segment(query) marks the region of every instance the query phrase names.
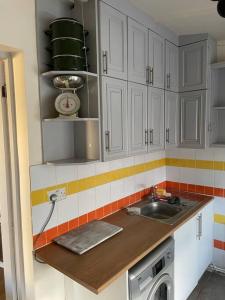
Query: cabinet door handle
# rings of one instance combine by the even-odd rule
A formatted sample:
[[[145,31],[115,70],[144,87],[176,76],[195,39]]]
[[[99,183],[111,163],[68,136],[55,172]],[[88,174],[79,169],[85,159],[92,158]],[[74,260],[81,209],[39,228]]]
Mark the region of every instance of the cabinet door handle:
[[[146,67],[146,83],[149,84],[150,84],[150,71],[149,73],[150,67],[148,67],[150,66]]]
[[[149,131],[149,135],[150,145],[154,144],[153,143],[153,129],[150,129]]]
[[[153,85],[154,77],[154,72],[153,67],[150,67],[149,70],[150,76],[149,74],[150,80],[150,84]]]
[[[146,128],[145,133],[145,145],[148,145],[149,144],[148,131]]]
[[[166,142],[168,145],[170,141],[169,140],[169,128],[167,128],[166,131]]]
[[[167,77],[167,89],[170,89],[170,74],[168,72]]]
[[[198,226],[197,239],[199,239],[200,240],[202,236],[202,214],[200,214],[197,218]]]
[[[106,74],[108,73],[108,52],[107,51],[103,51],[103,73]]]
[[[109,131],[105,131],[105,148],[108,153],[110,150],[110,132]]]

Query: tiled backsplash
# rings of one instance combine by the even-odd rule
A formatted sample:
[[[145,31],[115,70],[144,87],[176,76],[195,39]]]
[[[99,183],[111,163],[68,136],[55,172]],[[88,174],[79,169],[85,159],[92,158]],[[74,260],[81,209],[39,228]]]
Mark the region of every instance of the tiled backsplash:
[[[38,234],[50,210],[50,204],[47,198],[47,192],[64,186],[68,194],[67,199],[57,202],[55,211],[45,233],[39,241],[37,248],[51,241],[52,238],[95,218],[100,218],[139,200],[149,187],[155,184],[166,182],[168,190],[182,190],[212,195],[215,197],[214,255],[214,263],[221,268],[225,268],[225,150],[221,149],[196,150],[176,149],[172,149],[165,152],[157,152],[145,155],[107,162],[76,166],[35,166],[31,168],[31,183],[32,193],[31,195],[33,207],[32,211],[33,215],[33,235]]]

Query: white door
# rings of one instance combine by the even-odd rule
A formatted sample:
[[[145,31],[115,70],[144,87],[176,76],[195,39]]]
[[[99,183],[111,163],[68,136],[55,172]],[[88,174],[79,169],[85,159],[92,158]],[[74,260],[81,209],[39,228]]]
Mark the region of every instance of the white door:
[[[128,80],[134,82],[142,84],[146,84],[148,77],[148,29],[144,27],[144,26],[129,18],[128,19]]]
[[[205,117],[206,111],[205,113],[206,105],[206,91],[195,91],[193,92],[181,93],[179,102],[180,106],[180,125],[179,123],[180,131],[180,145],[186,147],[200,148],[204,148],[205,144]]]
[[[198,240],[199,238],[198,247],[198,278],[200,279],[208,267],[212,262],[213,250],[213,226],[214,222],[213,217],[213,202],[212,202],[206,206],[198,215]]]
[[[180,47],[179,62],[180,60],[180,72],[179,76],[180,80],[180,90],[181,92],[198,90],[207,88],[206,72],[207,68],[207,41],[202,41],[200,42]]]
[[[166,91],[165,94],[165,142],[166,148],[175,147],[177,146],[178,132],[178,122],[179,120],[178,115],[179,111],[178,98],[178,94],[173,92]]]
[[[127,78],[127,17],[111,7],[100,1],[100,17],[101,21],[100,25],[101,49],[101,74],[109,76],[126,80]]]
[[[149,87],[148,90],[148,117],[149,139],[149,151],[153,150],[157,150],[164,149],[164,90]]]
[[[165,85],[165,89],[168,90],[176,92],[178,92],[178,68],[179,54],[178,47],[171,43],[167,41],[166,42],[166,64]]]
[[[196,286],[198,282],[198,267],[197,269],[198,261],[198,241],[196,235],[197,234],[196,227],[197,223],[196,216],[183,225],[174,233],[175,245],[174,277],[175,300],[186,300]]]
[[[122,80],[114,79],[106,77],[102,77],[102,96],[103,118],[103,136],[104,158],[105,160],[127,156],[128,152],[128,145],[127,122],[128,109],[127,100],[127,82]]]
[[[129,150],[130,154],[143,153],[147,152],[148,139],[147,116],[147,86],[133,83],[128,83],[128,120],[129,142]]]
[[[149,30],[149,65],[149,84],[155,87],[164,89],[164,76],[165,72],[164,67],[164,39],[158,35],[153,32]]]

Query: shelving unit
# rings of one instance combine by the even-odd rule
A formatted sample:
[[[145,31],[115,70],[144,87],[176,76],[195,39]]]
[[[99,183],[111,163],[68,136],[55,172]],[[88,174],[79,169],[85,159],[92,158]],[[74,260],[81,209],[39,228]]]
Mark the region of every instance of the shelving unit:
[[[88,53],[88,72],[84,71],[73,71],[65,70],[61,71],[53,70],[49,70],[50,59],[49,54],[46,50],[49,46],[49,38],[45,33],[49,26],[50,22],[56,18],[65,17],[71,17],[76,19],[82,23],[82,16],[81,1],[74,0],[74,9],[72,9],[71,0],[54,0],[54,6],[52,0],[37,0],[36,5],[37,31],[38,55],[40,95],[42,126],[43,154],[43,162],[47,164],[57,165],[90,163],[101,159],[100,150],[100,103],[99,99],[98,40],[98,12],[97,1],[88,1],[82,3],[83,7],[84,27],[89,33],[86,40],[86,45],[90,50]],[[81,107],[78,113],[79,118],[74,119],[64,118],[58,118],[58,114],[55,109],[55,99],[62,92],[54,87],[52,82],[53,78],[60,75],[75,75],[84,78],[84,87],[76,91],[81,103]]]
[[[219,148],[225,147],[225,84],[224,86],[225,78],[225,62],[219,62],[211,65],[212,75],[211,95],[210,112],[210,125],[211,129],[210,134],[210,145],[213,147],[221,147]]]

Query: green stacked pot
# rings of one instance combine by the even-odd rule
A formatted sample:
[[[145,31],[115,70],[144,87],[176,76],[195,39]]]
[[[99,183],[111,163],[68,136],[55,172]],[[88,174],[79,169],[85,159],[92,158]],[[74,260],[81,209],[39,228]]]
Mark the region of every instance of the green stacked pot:
[[[55,70],[83,71],[87,69],[85,56],[84,43],[84,38],[83,25],[76,20],[72,18],[58,18],[51,22],[50,27],[51,36],[51,40],[52,58],[54,71]]]

